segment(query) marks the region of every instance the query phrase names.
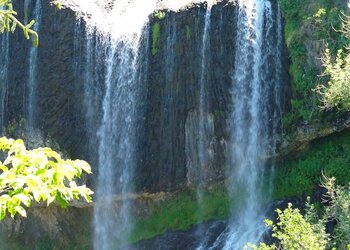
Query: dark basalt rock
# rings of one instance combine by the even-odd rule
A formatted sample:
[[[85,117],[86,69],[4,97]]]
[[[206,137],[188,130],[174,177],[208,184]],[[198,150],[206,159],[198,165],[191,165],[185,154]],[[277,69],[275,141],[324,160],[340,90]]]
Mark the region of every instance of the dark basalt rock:
[[[141,250],[154,249],[160,250],[164,249],[171,250],[190,250],[197,249],[203,241],[204,238],[203,235],[199,234],[200,230],[204,230],[201,232],[206,232],[205,239],[207,245],[212,246],[220,234],[224,234],[227,230],[228,225],[227,221],[220,220],[222,221],[216,221],[206,222],[199,225],[194,226],[190,229],[186,231],[169,231],[160,236],[147,240],[142,241],[134,245],[128,247],[128,249],[135,250]],[[222,249],[223,244],[219,244],[213,249]]]
[[[204,5],[192,7],[183,12],[167,12],[163,20],[151,19],[151,27],[156,23],[160,25],[160,31],[157,52],[154,56],[149,51],[149,71],[147,85],[147,94],[144,124],[140,150],[139,168],[137,172],[139,188],[149,190],[170,190],[188,184],[195,184],[199,175],[196,175],[198,164],[196,143],[198,139],[199,94],[200,90],[201,52],[205,12],[207,12]],[[224,163],[225,141],[227,137],[226,126],[226,121],[229,103],[229,89],[231,84],[230,73],[233,69],[233,57],[235,49],[234,39],[236,30],[236,5],[222,3],[213,7],[211,17],[209,54],[207,56],[208,68],[205,76],[209,84],[206,90],[208,94],[208,118],[210,126],[210,140],[214,154],[207,170],[207,176],[212,181],[222,177]],[[154,38],[150,33],[150,39]]]
[[[143,54],[142,79],[144,91],[137,104],[141,115],[138,119],[137,163],[134,184],[136,191],[168,191],[189,185],[195,185],[199,180],[199,164],[197,143],[199,139],[198,132],[201,54],[206,7],[204,4],[191,6],[178,12],[164,10],[165,16],[162,20],[153,15],[140,48]],[[40,27],[40,44],[38,51],[37,107],[37,128],[42,136],[58,143],[59,147],[72,158],[80,158],[89,161],[93,167],[93,172],[97,175],[98,149],[97,133],[102,113],[101,105],[104,89],[104,55],[102,51],[94,69],[98,83],[91,87],[96,94],[96,107],[93,114],[88,117],[84,101],[84,89],[87,82],[84,72],[87,57],[89,54],[83,22],[78,26],[74,13],[68,9],[57,10],[46,1],[42,1],[42,21]],[[207,106],[205,115],[209,157],[208,165],[204,169],[207,182],[213,182],[224,178],[226,143],[228,139],[227,126],[231,100],[230,93],[232,82],[231,77],[234,69],[235,39],[237,29],[236,4],[225,0],[218,3],[212,8],[209,32],[209,48],[206,56],[207,66],[205,72],[207,100]],[[27,99],[25,81],[28,74],[28,56],[30,43],[24,40],[19,30],[10,37],[10,74],[5,120],[10,127],[17,123],[16,132],[20,129],[19,123],[24,121]],[[19,2],[15,6],[20,14],[19,19],[23,18],[23,4]],[[158,34],[153,34],[153,25],[159,25]],[[277,4],[273,2],[273,11],[277,12]],[[91,177],[89,184],[94,185],[94,177]],[[284,80],[288,78],[285,70]]]
[[[86,138],[83,127],[84,123],[84,114],[81,112],[83,103],[83,82],[74,72],[74,35],[76,19],[74,13],[68,10],[59,11],[54,7],[49,4],[49,1],[42,1],[42,21],[38,31],[40,38],[40,43],[38,49],[38,59],[36,102],[34,104],[37,108],[37,129],[41,131],[43,137],[51,137],[58,143],[63,150],[69,153],[72,158],[84,158],[86,143]],[[21,120],[25,125],[25,116],[27,101],[26,93],[28,90],[25,83],[28,77],[29,63],[29,49],[32,45],[30,41],[25,41],[19,29],[14,34],[10,36],[10,60],[8,88],[8,96],[6,106],[5,120],[8,124],[18,124]],[[23,21],[23,3],[17,2],[15,7],[19,14],[19,19]],[[13,135],[9,135],[17,137],[20,133],[18,131]],[[15,128],[18,130],[22,130],[24,125]],[[30,15],[28,19],[33,19]],[[35,6],[28,6],[32,8]]]

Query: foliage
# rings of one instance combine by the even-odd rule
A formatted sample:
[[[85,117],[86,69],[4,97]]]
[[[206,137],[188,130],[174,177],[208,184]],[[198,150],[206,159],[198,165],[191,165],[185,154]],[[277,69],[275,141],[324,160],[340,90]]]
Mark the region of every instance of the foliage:
[[[163,11],[156,11],[154,14],[154,16],[160,20],[162,20],[166,17],[166,13]]]
[[[17,13],[13,8],[13,6],[11,0],[0,0],[0,34],[6,32],[14,32],[17,26],[22,30],[25,38],[29,40],[32,36],[34,46],[37,47],[39,42],[38,34],[33,30],[30,28],[34,25],[35,21],[33,20],[29,22],[29,23],[25,25],[20,22],[16,17]]]
[[[81,160],[65,160],[56,152],[48,148],[39,148],[31,150],[27,150],[22,140],[17,140],[0,137],[0,152],[2,152],[2,163],[0,160],[0,220],[5,218],[6,214],[10,214],[12,218],[18,213],[23,216],[26,216],[26,208],[30,207],[32,202],[45,202],[47,206],[56,201],[63,207],[67,207],[70,201],[77,200],[81,198],[88,202],[91,202],[92,191],[84,185],[78,186],[74,178],[80,178],[83,172],[92,173],[89,164]]]
[[[344,55],[343,50],[339,50],[337,54],[336,61],[332,63],[329,49],[327,49],[325,55],[324,64],[325,68],[324,75],[328,76],[329,80],[326,85],[322,84],[317,87],[317,91],[321,94],[322,108],[325,109],[330,109],[336,107],[343,109],[350,110],[350,54]]]
[[[324,177],[322,184],[327,191],[325,198],[324,203],[327,204],[325,208],[325,213],[327,220],[335,220],[337,224],[335,228],[333,237],[335,240],[336,244],[339,249],[344,249],[350,245],[350,186],[344,186],[336,185],[336,178],[332,177],[333,178]]]
[[[324,75],[328,77],[328,80],[327,84],[320,84],[317,89],[318,93],[321,95],[322,107],[324,109],[330,109],[336,107],[340,109],[349,110],[350,108],[350,53],[344,53],[342,49],[338,50],[337,56],[335,61],[333,63],[329,49],[327,49],[325,53],[323,65],[325,68]],[[342,33],[345,37],[350,38],[350,18],[345,16],[344,18],[343,25]]]
[[[324,80],[317,77],[321,74],[322,70],[319,60],[326,44],[329,46],[332,55],[338,48],[343,47],[346,43],[346,37],[341,33],[335,31],[341,29],[342,21],[340,17],[341,12],[346,8],[344,1],[332,0],[307,0],[303,1],[299,0],[279,0],[283,16],[285,21],[284,30],[284,36],[290,58],[290,62],[289,73],[291,77],[292,85],[292,99],[290,112],[286,114],[283,120],[285,129],[293,129],[297,124],[302,122],[307,123],[315,119],[321,120],[325,118],[319,108],[319,102],[317,93],[313,91],[318,84],[322,84]]]
[[[267,225],[272,227],[272,236],[277,239],[277,243],[271,245],[261,244],[257,246],[250,244],[245,249],[263,250],[282,249],[290,250],[297,249],[341,249],[350,249],[350,185],[344,186],[336,185],[336,180],[334,177],[330,178],[323,176],[322,186],[327,190],[322,203],[321,213],[317,212],[314,205],[310,204],[309,199],[306,205],[306,212],[303,217],[298,209],[293,209],[291,204],[283,211],[276,209],[278,216],[277,223],[273,224],[271,221],[267,220]],[[336,223],[335,228],[330,231],[330,235],[326,233],[326,224],[333,221]]]
[[[325,225],[321,229],[318,224],[312,224],[306,219],[301,215],[300,210],[296,208],[292,208],[292,204],[289,204],[287,209],[283,211],[277,209],[278,221],[276,225],[272,225],[272,221],[267,224],[271,226],[273,232],[272,236],[277,238],[279,240],[280,248],[292,250],[303,249],[308,249],[312,250],[317,249],[325,249],[328,242],[328,238],[325,232]]]
[[[278,243],[267,245],[263,243],[259,246],[249,245],[245,249],[264,250],[279,250],[277,249],[286,250],[297,250],[301,249],[308,250],[325,250],[329,240],[327,235],[325,231],[325,227],[324,223],[321,229],[319,226],[311,223],[307,219],[302,216],[299,209],[295,208],[292,208],[292,204],[289,203],[287,208],[283,212],[279,209],[276,210],[278,216],[277,221],[274,225],[271,220],[266,220],[266,225],[272,228],[272,236],[278,240]]]

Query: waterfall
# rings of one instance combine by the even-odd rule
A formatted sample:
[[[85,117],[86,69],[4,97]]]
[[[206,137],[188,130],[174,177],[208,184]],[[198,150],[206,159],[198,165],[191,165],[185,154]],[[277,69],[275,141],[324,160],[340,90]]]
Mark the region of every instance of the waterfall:
[[[93,225],[94,231],[94,249],[112,249],[127,245],[132,227],[131,211],[134,174],[136,166],[138,136],[137,131],[140,102],[142,73],[145,62],[141,52],[141,41],[149,35],[144,33],[147,28],[148,16],[156,10],[163,7],[180,8],[191,1],[123,0],[96,0],[92,1],[80,0],[63,0],[62,3],[72,7],[84,21],[86,39],[83,50],[78,43],[81,24],[77,24],[74,71],[79,75],[80,69],[85,80],[84,89],[84,102],[86,129],[89,139],[89,148],[97,151],[96,168],[97,178]],[[226,249],[240,249],[248,242],[258,242],[265,229],[263,223],[264,211],[261,199],[262,179],[267,158],[274,155],[277,147],[277,132],[280,126],[281,56],[282,40],[280,13],[272,12],[272,3],[267,0],[238,0],[237,28],[233,60],[230,112],[227,126],[230,139],[226,142],[223,138],[223,144],[227,145],[227,168],[226,175],[229,184],[228,189],[233,199],[237,195],[243,198],[240,205],[244,208],[230,224],[229,229],[222,234],[211,248],[221,245]],[[193,174],[188,179],[199,182],[197,194],[199,217],[205,209],[202,205],[203,195],[201,189],[208,178],[207,171],[210,160],[210,135],[214,130],[214,116],[209,114],[208,93],[208,74],[210,49],[211,3],[208,3],[201,40],[198,82],[198,107],[190,110],[185,124],[186,152],[194,152],[187,161],[191,167],[188,175]],[[176,42],[183,35],[175,23],[168,26],[164,75],[167,82],[177,77]],[[171,100],[176,97],[176,85],[166,85],[162,93],[161,108],[161,129],[173,121],[165,119],[174,105]],[[174,136],[172,131],[163,131],[160,140],[165,141]],[[204,239],[198,248],[207,250],[209,243]],[[176,7],[169,7],[173,4],[185,2]],[[166,161],[170,164],[173,159],[169,157]],[[166,171],[173,172],[172,169],[164,167]],[[223,43],[220,53],[225,50]],[[170,146],[165,150],[172,152]]]
[[[73,70],[76,75],[80,75],[82,73],[83,49],[83,42],[82,42],[84,35],[83,24],[83,20],[80,18],[78,18],[75,24],[74,33],[74,40],[73,47],[74,45],[73,56],[74,61],[73,64]],[[91,57],[91,54],[87,54],[88,57]],[[87,52],[92,50],[88,50],[85,52]],[[89,64],[88,62],[87,60],[87,64]]]
[[[212,5],[208,4],[205,16],[204,28],[202,41],[201,56],[201,60],[200,79],[199,84],[200,88],[199,95],[199,114],[198,149],[199,167],[200,169],[198,174],[200,183],[205,182],[206,176],[205,178],[206,166],[208,163],[208,157],[207,120],[208,105],[207,92],[207,82],[208,84],[207,75],[208,67],[207,56],[209,53],[209,45],[210,40],[209,35],[211,11]],[[198,197],[200,201],[202,195],[200,193]]]
[[[90,147],[98,150],[97,163],[98,169],[94,213],[94,236],[93,241],[94,249],[115,249],[121,246],[127,245],[132,228],[131,211],[132,206],[130,197],[133,190],[133,179],[137,156],[136,151],[137,140],[136,136],[139,98],[142,91],[141,80],[141,72],[145,62],[143,58],[140,46],[141,42],[148,33],[144,32],[147,27],[148,17],[154,10],[153,1],[148,1],[148,5],[142,0],[129,1],[125,0],[116,0],[108,4],[104,1],[86,2],[81,2],[81,16],[86,23],[85,65],[84,74],[85,83],[84,87],[86,122],[86,129],[89,136]],[[76,60],[81,60],[80,47],[76,46]]]
[[[198,182],[197,193],[198,213],[198,217],[201,221],[205,208],[203,202],[203,189],[205,186],[207,178],[206,173],[209,162],[209,158],[208,151],[209,147],[208,142],[208,116],[208,108],[207,87],[208,81],[207,77],[208,65],[208,58],[210,42],[210,33],[211,15],[212,3],[208,1],[204,21],[204,27],[202,40],[201,53],[201,65],[199,83],[199,106],[198,125],[199,129],[198,134],[198,142],[197,147],[198,156],[199,170],[197,174]],[[197,233],[199,238],[203,238],[204,231],[200,226]],[[204,247],[200,244],[197,249],[201,249]]]
[[[0,103],[1,107],[0,114],[0,132],[2,136],[5,132],[5,118],[7,98],[8,75],[9,59],[9,38],[8,34],[2,34],[1,36],[0,51],[0,62],[1,60],[0,68],[0,90],[1,88],[0,97]]]
[[[280,58],[281,34],[278,30],[279,36],[273,36],[272,28],[280,30],[280,25],[273,24],[271,2],[267,0],[239,0],[238,27],[236,42],[235,67],[233,77],[231,93],[232,97],[232,108],[229,126],[231,138],[228,162],[229,189],[232,196],[241,195],[244,209],[240,213],[236,221],[231,222],[224,249],[241,249],[248,242],[257,243],[264,232],[263,220],[264,216],[262,206],[261,193],[262,179],[267,157],[275,153],[276,143],[274,134],[278,128],[280,104],[279,95],[280,87]],[[280,19],[279,15],[276,19]]]
[[[130,185],[132,180],[135,161],[135,107],[137,91],[139,87],[137,82],[138,58],[138,42],[136,39],[133,43],[124,43],[124,41],[114,41],[107,45],[106,52],[108,56],[106,63],[105,94],[103,101],[103,116],[100,127],[98,131],[99,145],[99,170],[96,193],[97,201],[97,205],[95,209],[95,239],[94,241],[95,249],[112,249],[114,238],[123,242],[120,243],[126,243],[128,239],[128,234],[130,231],[130,204],[127,195],[132,191]],[[116,220],[113,214],[114,212],[111,208],[115,201],[113,196],[116,192],[120,194],[122,203],[119,210],[121,220]]]
[[[38,81],[37,77],[38,59],[37,61],[38,55],[38,49],[33,46],[30,46],[28,59],[27,66],[27,76],[26,89],[27,91],[25,99],[26,101],[25,115],[26,123],[26,129],[32,131],[36,126],[36,116],[37,114],[36,109],[37,97],[36,99],[37,92],[36,87],[37,89],[37,81]],[[36,0],[34,6],[31,20],[35,20],[35,24],[33,26],[33,30],[39,32],[41,21],[41,0]],[[26,0],[25,3],[25,13],[28,13],[30,1]],[[26,16],[26,23],[28,20]]]
[[[170,191],[172,187],[171,184],[173,178],[176,178],[176,160],[174,157],[176,150],[176,141],[172,140],[176,137],[176,132],[174,129],[170,129],[172,125],[175,121],[172,116],[169,116],[169,112],[174,112],[178,95],[175,84],[171,84],[175,82],[177,69],[178,65],[176,65],[176,44],[178,41],[175,15],[168,14],[169,16],[166,21],[168,22],[164,31],[166,35],[166,44],[165,67],[163,68],[164,72],[165,80],[164,88],[161,95],[160,126],[162,128],[161,139],[162,150],[163,154],[159,156],[160,160],[164,162],[166,167],[162,170],[161,177],[162,175],[165,183],[166,183],[165,188]]]

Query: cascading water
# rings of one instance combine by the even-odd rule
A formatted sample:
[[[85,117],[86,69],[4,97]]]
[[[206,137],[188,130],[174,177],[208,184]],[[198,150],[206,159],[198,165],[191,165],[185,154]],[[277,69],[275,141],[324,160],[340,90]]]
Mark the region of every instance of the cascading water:
[[[135,120],[137,110],[135,108],[137,100],[136,97],[140,88],[138,81],[137,73],[139,69],[139,46],[145,22],[139,28],[138,32],[116,39],[108,36],[103,45],[107,57],[106,61],[105,92],[102,105],[103,109],[103,115],[100,127],[98,131],[99,145],[99,173],[97,182],[95,215],[94,222],[95,228],[94,249],[112,249],[119,245],[124,245],[128,242],[131,229],[130,212],[130,202],[127,194],[132,192],[131,184],[136,157],[135,152],[136,137],[135,132],[136,127]],[[119,16],[136,14],[129,9],[134,7],[132,6],[125,7],[116,2],[113,10],[124,9],[125,13],[120,10]],[[121,203],[118,209],[118,216],[116,217],[112,208],[114,207],[116,192],[120,195]]]
[[[203,189],[206,183],[207,176],[206,175],[207,167],[209,159],[208,152],[208,138],[207,140],[208,133],[207,128],[208,124],[207,119],[208,108],[207,89],[207,85],[208,81],[207,77],[208,65],[208,60],[207,56],[209,53],[210,31],[212,2],[208,1],[205,16],[204,23],[204,27],[202,40],[201,55],[201,65],[199,83],[200,90],[199,93],[199,106],[198,125],[199,129],[198,134],[198,142],[197,146],[199,169],[198,174],[198,178],[199,182],[197,190],[198,216],[201,219],[205,207],[203,207]],[[199,238],[203,238],[204,231],[200,226],[197,233]],[[204,247],[200,244],[197,249],[201,249]]]
[[[269,98],[271,105],[264,106],[265,112],[272,118],[264,120],[264,126],[270,128],[268,137],[269,145],[267,152],[272,159],[277,150],[277,143],[279,140],[280,130],[282,115],[281,99],[282,85],[282,77],[283,73],[282,66],[282,53],[283,49],[282,36],[283,38],[282,29],[282,22],[279,4],[276,11],[275,16],[271,8],[267,8],[265,13],[264,34],[264,41],[274,41],[275,46],[264,46],[263,48],[264,62],[271,62],[271,65],[266,63],[262,65],[261,71],[265,72],[262,76],[263,85],[266,85],[264,95]],[[274,165],[274,161],[270,161],[269,167],[270,169],[269,195],[271,195],[273,191]]]
[[[132,222],[130,216],[131,203],[129,195],[133,192],[132,183],[136,160],[136,131],[138,96],[142,90],[140,72],[144,66],[140,62],[144,62],[141,57],[140,46],[143,36],[148,36],[144,31],[147,25],[149,15],[154,9],[154,1],[135,0],[137,1],[117,0],[108,6],[103,0],[92,3],[81,2],[80,7],[86,22],[86,65],[84,70],[86,83],[85,92],[85,102],[87,127],[88,133],[93,134],[89,129],[96,128],[95,132],[97,136],[98,152],[98,172],[94,213],[94,249],[115,249],[127,244],[132,227]],[[100,125],[95,125],[94,118],[102,110]],[[105,62],[102,70],[97,66],[99,62]],[[102,94],[100,83],[102,79],[104,83]],[[100,72],[105,72],[104,77],[100,77]],[[80,57],[78,51],[76,60]],[[88,19],[84,14],[89,13]],[[103,101],[99,102],[100,97]]]
[[[98,145],[98,176],[96,188],[96,202],[94,212],[94,249],[114,249],[118,245],[125,245],[128,240],[132,222],[130,216],[131,207],[129,193],[133,191],[132,184],[135,166],[137,136],[136,132],[138,96],[141,91],[140,77],[140,68],[144,62],[140,55],[140,40],[148,34],[143,34],[149,15],[157,9],[157,1],[136,0],[132,1],[123,0],[107,1],[66,0],[73,9],[78,11],[86,22],[86,33],[85,56],[81,56],[77,45],[77,60],[85,60],[83,69],[85,81],[84,88],[87,130],[91,137],[97,137],[90,142],[93,146]],[[271,2],[267,0],[238,0],[239,7],[236,42],[235,66],[232,78],[232,107],[229,126],[230,140],[228,152],[228,177],[230,184],[229,189],[233,196],[239,193],[245,199],[242,205],[244,209],[236,223],[232,223],[228,231],[219,240],[225,241],[211,247],[220,245],[227,249],[240,249],[248,242],[256,242],[264,231],[259,190],[266,158],[274,153],[277,143],[273,136],[279,128],[278,122],[279,116],[280,67],[281,27],[279,13],[277,18],[272,18]],[[211,4],[209,3],[206,13],[202,40],[199,82],[200,91],[198,113],[194,115],[198,127],[197,144],[194,148],[198,155],[194,156],[198,162],[200,171],[196,178],[201,182],[206,179],[205,170],[208,160],[208,122],[207,83],[208,58],[211,16]],[[166,58],[166,72],[165,77],[171,79],[175,75],[172,70],[175,63],[176,49],[174,43],[177,33],[175,24],[169,31],[167,46],[171,51]],[[162,95],[171,99],[176,91],[170,84]],[[202,193],[198,190],[199,214],[201,213]],[[199,248],[211,248],[204,239]],[[172,105],[165,100],[162,107],[171,109]],[[77,61],[76,70],[81,65]],[[119,207],[115,209],[116,199]],[[168,115],[165,111],[160,115]],[[96,66],[102,62],[103,66]]]
[[[26,85],[27,93],[25,98],[26,102],[25,118],[26,120],[26,129],[31,131],[35,128],[36,124],[36,117],[37,113],[36,108],[37,99],[36,101],[37,85],[37,74],[38,60],[37,62],[38,54],[38,49],[33,46],[30,46],[28,60],[27,64],[28,68],[27,69],[27,80]],[[34,6],[32,15],[31,20],[35,20],[35,23],[32,28],[36,31],[39,32],[41,21],[41,0],[36,0]],[[33,1],[25,0],[25,12],[28,13],[29,5]],[[25,23],[29,20],[26,18]]]
[[[0,69],[0,103],[1,107],[0,114],[0,133],[3,135],[5,131],[4,130],[5,123],[4,121],[5,119],[6,105],[8,77],[9,55],[9,39],[8,34],[4,34],[1,36],[0,51],[0,62],[1,60]]]
[[[162,175],[168,177],[165,182],[167,182],[165,186],[166,190],[171,190],[171,178],[176,178],[176,166],[174,163],[176,159],[174,159],[174,152],[176,149],[174,145],[176,142],[171,139],[176,137],[176,132],[172,129],[168,129],[175,121],[169,116],[169,112],[172,112],[175,108],[177,95],[176,88],[175,84],[171,84],[176,78],[176,44],[178,40],[176,23],[175,14],[170,18],[168,18],[168,24],[166,25],[167,29],[163,31],[167,36],[166,43],[165,67],[164,68],[165,82],[160,105],[161,109],[160,114],[160,127],[162,128],[161,141],[160,143],[165,146],[163,146],[162,150],[164,154],[163,158],[167,167],[164,168]],[[172,140],[171,143],[166,143],[170,141],[168,140]]]
[[[205,176],[206,166],[208,163],[208,157],[207,120],[208,104],[207,93],[207,82],[208,84],[207,75],[208,67],[207,56],[209,52],[209,32],[211,20],[210,21],[212,4],[208,2],[205,17],[203,36],[202,41],[201,58],[201,62],[200,79],[199,83],[200,87],[199,96],[199,122],[198,155],[200,168],[199,175],[199,182],[202,183],[204,182],[206,178]],[[201,195],[199,192],[198,198],[201,199]]]
[[[264,232],[262,204],[261,197],[262,176],[264,171],[266,158],[275,152],[276,144],[275,137],[270,135],[277,131],[271,131],[271,127],[277,130],[279,122],[278,114],[280,109],[279,101],[280,81],[280,56],[272,54],[277,50],[281,50],[281,40],[281,36],[272,36],[271,28],[280,29],[280,25],[274,25],[273,21],[270,0],[239,0],[239,5],[237,38],[236,42],[235,69],[233,76],[233,85],[231,90],[232,100],[232,110],[229,124],[231,139],[229,151],[228,168],[231,196],[238,195],[242,198],[244,208],[237,219],[230,226],[224,249],[242,249],[244,245],[250,242],[254,243],[258,242]],[[275,20],[280,19],[279,15]]]

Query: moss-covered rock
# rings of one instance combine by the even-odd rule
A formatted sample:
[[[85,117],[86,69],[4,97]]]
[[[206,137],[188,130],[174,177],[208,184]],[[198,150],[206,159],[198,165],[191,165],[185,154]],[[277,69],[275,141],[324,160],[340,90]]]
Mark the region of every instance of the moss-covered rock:
[[[300,196],[304,194],[311,195],[312,191],[319,185],[323,173],[328,176],[335,176],[340,184],[347,184],[350,180],[350,131],[346,129],[346,131],[316,140],[310,143],[307,147],[307,149],[300,153],[291,155],[285,159],[276,170],[274,185],[274,198],[279,199],[292,196]]]
[[[298,128],[298,126],[315,120],[319,123],[326,122],[332,119],[332,114],[322,112],[319,107],[320,103],[317,94],[314,90],[318,84],[326,80],[319,77],[323,70],[321,59],[327,45],[335,54],[337,49],[342,48],[349,42],[339,31],[342,24],[341,13],[347,11],[346,1],[336,0],[308,0],[304,1],[300,0],[279,0],[284,20],[285,39],[290,58],[290,64],[289,71],[292,81],[290,111],[284,115],[284,129],[289,132]]]

